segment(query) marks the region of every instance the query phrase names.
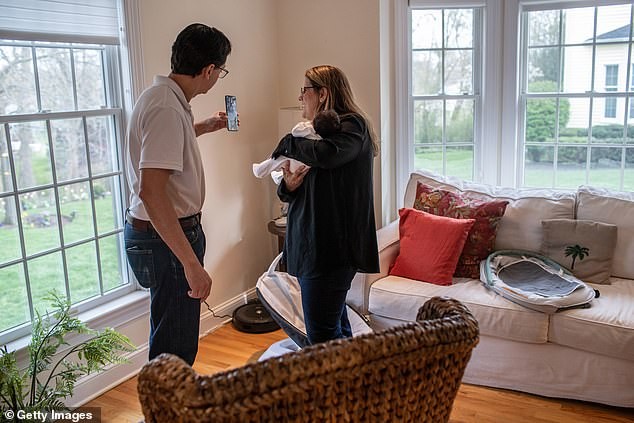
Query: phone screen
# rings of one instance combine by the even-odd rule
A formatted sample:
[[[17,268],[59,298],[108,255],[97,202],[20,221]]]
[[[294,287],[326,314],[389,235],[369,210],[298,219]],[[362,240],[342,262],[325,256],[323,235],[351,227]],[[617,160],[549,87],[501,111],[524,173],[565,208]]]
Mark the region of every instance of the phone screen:
[[[228,121],[227,122],[227,129],[230,131],[238,131],[238,122],[237,109],[236,96],[230,95],[225,95],[225,101],[227,117]]]

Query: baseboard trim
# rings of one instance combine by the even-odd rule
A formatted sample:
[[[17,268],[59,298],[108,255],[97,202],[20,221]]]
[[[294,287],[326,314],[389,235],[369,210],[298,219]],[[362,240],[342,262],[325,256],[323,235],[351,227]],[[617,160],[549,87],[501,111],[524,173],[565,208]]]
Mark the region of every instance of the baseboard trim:
[[[143,365],[147,362],[148,350],[148,342],[137,344],[137,348],[126,356],[128,363],[110,366],[106,371],[84,377],[76,383],[73,396],[65,403],[71,408],[75,408],[85,404],[125,381],[137,375]],[[213,307],[213,312],[218,316],[227,315],[231,316],[236,308],[256,297],[255,287],[250,289],[223,303]],[[201,314],[200,338],[206,336],[231,320],[231,317],[218,318],[213,316],[210,311],[204,310]],[[146,312],[138,316],[129,324],[134,325],[135,321],[143,326],[147,324],[150,313]],[[120,328],[114,328],[125,334]]]

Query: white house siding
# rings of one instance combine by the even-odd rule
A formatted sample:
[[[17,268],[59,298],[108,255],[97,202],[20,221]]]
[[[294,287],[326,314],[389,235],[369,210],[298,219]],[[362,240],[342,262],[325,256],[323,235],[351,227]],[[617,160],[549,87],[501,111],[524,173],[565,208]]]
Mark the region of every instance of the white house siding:
[[[590,90],[592,63],[592,46],[564,47],[564,69],[563,92],[568,93],[584,93]],[[628,51],[629,44],[625,43],[621,44],[601,45],[601,41],[607,40],[599,40],[596,49],[596,56],[594,86],[595,92],[605,92],[605,65],[618,65],[618,91],[622,92],[626,90],[627,67]],[[565,42],[578,44],[585,42],[592,37],[592,29],[594,22],[594,8],[582,8],[565,11],[568,20],[575,24],[566,26]],[[614,30],[630,24],[630,5],[617,5],[598,8],[597,33],[599,37]],[[596,99],[593,104],[592,125],[617,124],[623,124],[625,109],[625,98],[617,99],[616,118],[605,118],[605,99]],[[570,99],[570,117],[567,127],[576,128],[587,128],[590,114],[590,103],[588,99]],[[618,42],[624,40],[609,40]]]
[[[582,93],[589,90],[589,82],[592,63],[592,46],[572,48],[566,50],[564,74],[564,93]],[[627,44],[613,44],[611,45],[597,45],[594,86],[595,92],[605,92],[606,65],[618,65],[618,82],[617,89],[620,93],[626,90],[627,68]],[[617,101],[616,118],[605,118],[605,99],[599,98],[594,100],[592,119],[592,125],[622,124],[625,111],[625,99],[620,97]],[[589,101],[571,101],[570,114],[570,119],[567,126],[577,128],[587,127],[589,112]]]
[[[564,54],[565,61],[564,70],[563,91],[566,93],[583,93],[588,92],[591,88],[591,74],[590,70],[592,65],[592,46],[565,47]],[[587,128],[590,109],[590,103],[588,99],[570,99],[570,116],[567,127],[572,128]]]

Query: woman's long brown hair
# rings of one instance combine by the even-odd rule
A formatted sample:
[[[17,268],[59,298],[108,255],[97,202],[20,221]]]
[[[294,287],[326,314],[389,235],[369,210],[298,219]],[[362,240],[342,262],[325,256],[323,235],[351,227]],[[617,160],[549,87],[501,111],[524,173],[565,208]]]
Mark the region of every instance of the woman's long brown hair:
[[[364,120],[372,142],[373,152],[375,156],[379,154],[379,145],[377,137],[372,124],[367,116],[355,102],[351,88],[347,78],[343,72],[336,67],[329,65],[320,65],[307,70],[305,76],[312,84],[316,88],[324,88],[328,91],[325,101],[318,106],[317,112],[329,109],[332,109],[341,115],[350,114],[354,114],[358,115]]]

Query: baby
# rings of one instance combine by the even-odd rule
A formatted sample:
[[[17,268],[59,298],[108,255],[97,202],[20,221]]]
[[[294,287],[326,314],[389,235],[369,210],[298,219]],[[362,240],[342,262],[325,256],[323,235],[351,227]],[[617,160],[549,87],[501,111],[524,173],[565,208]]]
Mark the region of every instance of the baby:
[[[339,115],[333,110],[327,110],[317,113],[312,122],[304,121],[297,123],[290,133],[295,137],[301,137],[317,141],[321,139],[332,135],[341,130],[341,125]],[[301,162],[284,156],[280,156],[275,159],[270,158],[258,164],[253,164],[253,172],[256,177],[262,178],[269,173],[277,185],[283,178],[283,173],[280,169],[284,163],[289,162],[289,168],[293,173],[301,166],[308,166]]]

